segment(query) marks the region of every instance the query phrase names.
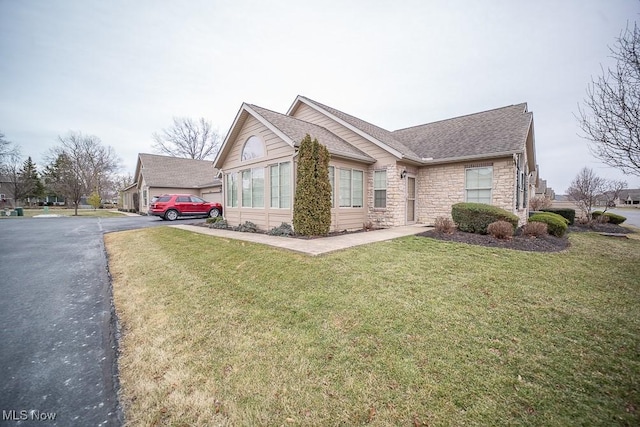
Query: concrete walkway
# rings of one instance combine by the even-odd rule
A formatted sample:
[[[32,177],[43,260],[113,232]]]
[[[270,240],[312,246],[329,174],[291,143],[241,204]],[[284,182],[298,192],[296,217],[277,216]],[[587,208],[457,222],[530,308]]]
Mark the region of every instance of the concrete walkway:
[[[314,256],[352,247],[421,233],[430,229],[423,224],[402,226],[379,230],[312,239],[303,239],[268,235],[264,234],[239,232],[188,225],[172,225],[172,227],[207,235],[224,238],[240,240],[264,244]]]

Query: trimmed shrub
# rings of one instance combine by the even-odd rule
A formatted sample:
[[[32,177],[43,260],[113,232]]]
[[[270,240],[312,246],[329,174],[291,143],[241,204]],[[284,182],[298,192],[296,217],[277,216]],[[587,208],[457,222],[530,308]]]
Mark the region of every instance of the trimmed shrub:
[[[529,200],[529,205],[531,209],[532,210],[536,211],[541,210],[545,210],[545,208],[550,208],[552,203],[551,199],[545,196],[535,196]]]
[[[541,222],[547,224],[548,233],[557,237],[562,237],[566,233],[568,226],[568,220],[565,218],[557,214],[549,212],[544,212],[535,214],[529,218],[529,222]]]
[[[548,234],[548,227],[546,223],[540,222],[529,222],[522,227],[522,235],[530,237],[539,237],[544,236]]]
[[[569,221],[567,225],[572,225],[575,223],[575,219],[576,213],[575,209],[567,208],[544,208],[539,210],[546,212],[556,213],[556,214],[560,215]]]
[[[514,227],[512,223],[505,221],[497,221],[488,225],[487,229],[487,233],[492,236],[499,239],[508,239],[512,237],[514,233]]]
[[[462,231],[481,234],[486,234],[488,225],[497,221],[506,221],[512,224],[514,228],[518,226],[518,216],[498,207],[485,204],[477,203],[457,203],[452,206],[452,218],[458,229]]]
[[[294,234],[294,232],[290,224],[282,222],[280,226],[272,228],[267,234],[275,236],[290,236]]]
[[[604,222],[609,222],[609,223],[618,225],[623,223],[627,219],[626,217],[609,212],[605,212],[604,215],[605,221],[602,221],[600,217],[603,215],[603,211],[594,211],[592,214],[592,218],[599,221]]]
[[[434,224],[435,229],[437,232],[449,234],[453,233],[454,229],[455,229],[455,225],[452,220],[446,217],[439,216],[435,219]]]
[[[254,233],[258,231],[258,229],[257,225],[249,221],[247,221],[243,224],[239,224],[236,228],[235,226],[234,231],[245,232]]]

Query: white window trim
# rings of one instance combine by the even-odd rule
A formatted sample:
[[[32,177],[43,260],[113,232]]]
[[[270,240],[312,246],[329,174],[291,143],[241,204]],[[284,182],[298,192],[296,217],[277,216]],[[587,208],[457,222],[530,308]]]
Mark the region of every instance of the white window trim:
[[[255,160],[264,158],[266,155],[266,146],[263,140],[260,136],[256,135],[250,135],[245,141],[240,152],[240,162],[246,162],[255,161]],[[248,158],[244,157],[247,145],[254,137],[261,145],[262,151],[262,155]]]
[[[468,190],[489,190],[489,203],[487,204],[492,204],[493,198],[493,184],[494,180],[493,171],[493,165],[489,165],[485,166],[481,166],[465,167],[465,202],[468,202]],[[491,168],[491,186],[487,188],[485,187],[469,188],[467,181],[467,171],[471,170],[486,169]]]
[[[266,204],[265,195],[265,176],[264,167],[257,167],[255,168],[250,168],[239,171],[240,179],[242,182],[243,178],[242,176],[245,171],[250,171],[249,190],[249,197],[251,206],[244,206],[244,197],[243,192],[244,188],[243,184],[241,185],[240,200],[240,208],[261,209],[265,209]],[[263,170],[263,206],[253,206],[253,192],[254,170]]]
[[[232,172],[226,174],[226,181],[225,185],[226,185],[225,189],[227,194],[225,194],[226,203],[226,207],[233,208],[238,208],[238,172]],[[234,199],[233,195],[233,189],[234,179],[231,178],[235,176],[236,195]],[[231,204],[229,204],[229,191],[231,196]],[[235,201],[235,206],[234,204]]]
[[[335,193],[336,195],[335,186],[335,173],[336,167],[331,165],[329,167],[328,165],[329,180],[331,187],[331,208],[335,208],[336,207],[335,202]]]
[[[350,171],[350,195],[349,193],[350,205],[348,206],[341,206],[340,201],[341,196],[342,195],[338,194],[338,208],[351,209],[359,209],[364,208],[364,194],[365,186],[364,171],[360,169],[348,168],[338,168],[338,170]],[[354,206],[353,203],[354,187],[353,182],[354,182],[353,178],[353,174],[354,170],[356,172],[360,172],[362,176],[362,180],[361,181],[362,185],[361,198],[361,206]],[[338,189],[340,189],[340,185],[338,185]],[[340,174],[337,175],[340,177]]]
[[[280,162],[269,165],[269,187],[270,191],[269,198],[269,209],[278,209],[289,210],[292,208],[292,204],[291,197],[293,193],[292,187],[293,187],[292,183],[293,179],[292,173],[293,169],[291,161],[287,161],[283,162]],[[284,164],[289,164],[289,207],[282,207],[281,182],[281,166]],[[271,168],[277,167],[278,173],[278,181],[277,185],[278,197],[278,206],[276,207],[272,206],[273,198],[271,192],[273,188]]]
[[[383,210],[387,209],[388,184],[388,174],[386,169],[381,169],[377,170],[374,170],[373,177],[373,208],[377,210]],[[384,206],[377,207],[375,206],[376,200],[376,191],[384,191],[385,193]],[[377,188],[376,185],[376,178],[375,180],[376,173],[383,173],[384,171],[385,177],[385,184],[384,188]]]

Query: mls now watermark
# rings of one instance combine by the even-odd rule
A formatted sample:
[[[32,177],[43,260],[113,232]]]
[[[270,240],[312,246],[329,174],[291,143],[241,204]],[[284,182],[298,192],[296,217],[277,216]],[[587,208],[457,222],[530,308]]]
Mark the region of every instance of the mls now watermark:
[[[57,414],[54,412],[42,412],[38,410],[2,410],[2,420],[5,421],[55,421]]]

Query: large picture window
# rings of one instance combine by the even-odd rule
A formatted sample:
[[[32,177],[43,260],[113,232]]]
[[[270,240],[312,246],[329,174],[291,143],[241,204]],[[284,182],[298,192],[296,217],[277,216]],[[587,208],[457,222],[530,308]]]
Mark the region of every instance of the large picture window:
[[[487,166],[485,167],[473,167],[465,169],[465,183],[466,201],[480,203],[491,204],[493,167],[491,166]]]
[[[273,208],[290,208],[291,204],[291,162],[286,162],[270,166],[270,190],[271,202],[270,206]]]
[[[363,207],[363,171],[347,169],[339,169],[339,207]]]
[[[374,208],[386,208],[387,182],[387,173],[386,169],[381,171],[374,171]]]
[[[264,168],[255,168],[242,171],[242,207],[264,207]]]
[[[237,176],[238,174],[234,172],[234,173],[227,174],[226,179],[226,205],[229,207],[237,207],[238,203],[238,193]]]

